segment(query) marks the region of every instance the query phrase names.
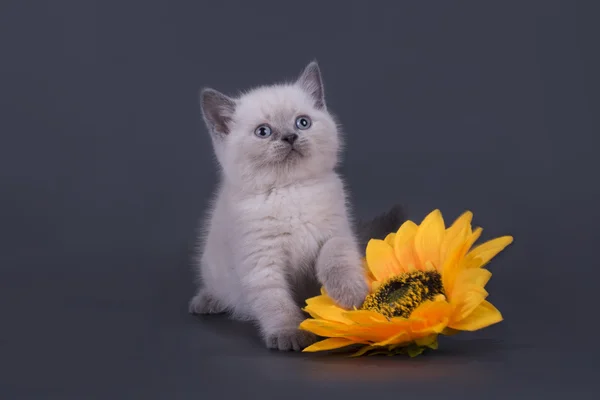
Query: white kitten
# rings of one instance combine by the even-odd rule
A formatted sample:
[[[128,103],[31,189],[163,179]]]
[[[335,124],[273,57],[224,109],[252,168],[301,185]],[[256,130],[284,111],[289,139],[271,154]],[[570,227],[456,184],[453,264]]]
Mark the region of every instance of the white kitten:
[[[312,283],[323,286],[331,297],[342,307],[349,308],[361,306],[368,290],[365,281],[359,244],[351,226],[345,190],[341,180],[334,170],[338,162],[341,143],[338,125],[326,107],[321,75],[317,63],[311,62],[296,82],[257,88],[234,99],[212,89],[204,89],[201,94],[202,109],[221,171],[221,181],[206,229],[198,270],[201,281],[197,293],[190,302],[190,312],[201,314],[229,312],[235,317],[257,321],[267,347],[282,350],[300,350],[317,339],[312,334],[298,330],[298,325],[305,317],[297,300],[303,301],[300,289]],[[400,222],[394,220],[390,231]]]

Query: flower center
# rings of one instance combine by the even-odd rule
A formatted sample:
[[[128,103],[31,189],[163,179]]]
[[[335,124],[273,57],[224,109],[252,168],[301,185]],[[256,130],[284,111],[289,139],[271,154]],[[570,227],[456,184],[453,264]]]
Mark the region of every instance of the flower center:
[[[437,271],[415,271],[395,276],[384,283],[374,292],[368,295],[361,308],[367,310],[372,310],[384,315],[389,318],[396,317],[401,317],[408,318],[414,309],[418,307],[423,301],[431,300],[436,296],[443,293],[443,288],[441,276]]]

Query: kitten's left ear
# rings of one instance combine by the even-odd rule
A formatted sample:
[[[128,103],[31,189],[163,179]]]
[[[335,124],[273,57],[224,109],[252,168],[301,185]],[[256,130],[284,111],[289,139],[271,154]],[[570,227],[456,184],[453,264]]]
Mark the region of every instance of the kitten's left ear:
[[[297,84],[310,94],[314,101],[315,105],[318,109],[325,109],[326,107],[322,77],[317,61],[313,61],[307,65],[297,81]]]

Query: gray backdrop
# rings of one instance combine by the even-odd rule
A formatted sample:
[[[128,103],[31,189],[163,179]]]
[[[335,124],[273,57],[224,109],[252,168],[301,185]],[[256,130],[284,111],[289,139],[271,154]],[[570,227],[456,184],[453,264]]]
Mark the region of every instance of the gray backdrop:
[[[230,397],[273,398],[430,398],[441,395],[456,398],[592,398],[598,387],[598,347],[596,338],[598,271],[598,87],[597,2],[557,1],[165,1],[3,1],[0,5],[0,232],[0,398],[7,399],[217,399]],[[480,332],[442,340],[440,351],[417,359],[375,357],[356,360],[301,354],[279,354],[265,350],[252,327],[223,319],[188,316],[186,307],[193,290],[189,261],[197,219],[201,216],[216,182],[212,150],[199,112],[198,91],[205,84],[230,93],[256,85],[295,77],[311,59],[318,59],[324,75],[328,103],[346,128],[347,144],[344,167],[357,216],[368,217],[399,201],[416,221],[437,207],[451,220],[468,208],[484,228],[484,238],[512,233],[516,242],[492,263],[491,300],[504,314],[505,322]]]

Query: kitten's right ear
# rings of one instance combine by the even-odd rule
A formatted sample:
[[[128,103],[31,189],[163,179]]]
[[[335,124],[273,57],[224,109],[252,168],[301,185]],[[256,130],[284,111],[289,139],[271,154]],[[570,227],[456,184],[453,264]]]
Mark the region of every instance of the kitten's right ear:
[[[205,88],[201,90],[200,97],[201,108],[206,125],[210,132],[216,134],[227,135],[230,131],[230,124],[232,120],[236,105],[235,100],[216,90],[209,88]]]
[[[298,84],[311,96],[314,101],[315,105],[318,109],[326,109],[324,90],[322,76],[317,61],[312,61],[307,65],[297,81]]]

